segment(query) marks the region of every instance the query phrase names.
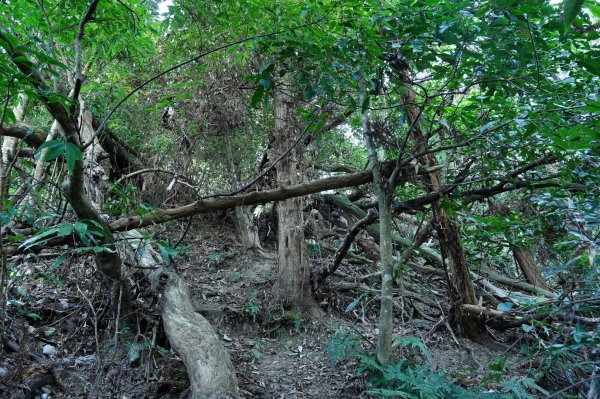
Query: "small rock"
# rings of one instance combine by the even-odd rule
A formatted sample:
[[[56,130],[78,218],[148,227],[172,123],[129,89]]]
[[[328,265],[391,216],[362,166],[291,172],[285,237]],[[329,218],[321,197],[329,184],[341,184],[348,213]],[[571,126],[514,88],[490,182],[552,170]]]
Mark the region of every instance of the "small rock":
[[[65,310],[69,309],[70,305],[67,299],[63,298],[60,298],[59,301],[59,308],[60,306],[61,310]]]
[[[75,363],[76,365],[85,364],[89,364],[93,363],[96,359],[96,356],[93,354],[90,355],[82,356],[75,359]]]
[[[55,334],[56,330],[55,328],[51,327],[46,327],[43,332],[44,336],[48,337],[52,337]]]
[[[57,353],[57,348],[52,345],[48,344],[43,346],[43,354],[47,356],[52,357],[56,355]]]
[[[8,374],[8,370],[5,368],[0,366],[0,377],[3,377],[7,375]]]
[[[227,341],[228,342],[232,342],[232,338],[230,337],[226,334],[223,335],[223,340]]]
[[[135,343],[130,346],[129,351],[129,362],[132,367],[137,367],[140,365],[141,359],[141,352],[143,348],[139,343]]]

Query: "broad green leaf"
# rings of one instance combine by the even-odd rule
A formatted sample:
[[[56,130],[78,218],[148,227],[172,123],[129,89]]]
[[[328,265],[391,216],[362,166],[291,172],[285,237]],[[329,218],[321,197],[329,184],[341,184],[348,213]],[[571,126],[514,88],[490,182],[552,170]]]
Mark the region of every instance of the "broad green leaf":
[[[23,242],[18,248],[27,250],[36,245],[40,245],[48,241],[53,238],[57,235],[58,229],[56,228],[51,228],[51,229],[44,231],[39,234],[32,237]]]
[[[83,237],[87,235],[88,231],[88,225],[85,223],[81,222],[78,222],[74,223],[74,228],[80,237]]]
[[[73,233],[74,229],[74,225],[70,224],[68,225],[64,225],[57,228],[56,229],[58,238],[59,237],[69,236]]]
[[[27,312],[25,315],[25,316],[34,320],[43,320],[43,317],[37,313]]]
[[[10,222],[11,219],[9,215],[4,213],[0,213],[0,223],[6,224]]]
[[[76,161],[82,160],[82,155],[81,151],[78,146],[72,143],[68,142],[65,146],[65,156],[69,173],[73,173],[75,166]]]
[[[259,76],[263,78],[265,77],[269,77],[273,70],[275,65],[272,63],[271,63],[264,65],[259,71]]]
[[[158,245],[160,251],[161,257],[165,265],[170,265],[171,259],[179,256],[179,251],[176,249],[170,246],[166,243],[162,241],[157,241],[157,247]]]
[[[4,122],[7,123],[16,123],[16,118],[12,108],[8,107],[5,109],[5,113]]]
[[[65,145],[64,141],[58,140],[51,140],[45,142],[39,147],[36,155],[37,160],[41,154],[44,154],[44,149],[46,149],[43,161],[48,161],[52,160],[56,158],[64,153]]]
[[[563,0],[563,31],[566,33],[579,13],[585,1],[586,0]]]
[[[256,88],[256,89],[252,97],[251,102],[251,106],[252,108],[256,108],[257,106],[261,101],[263,97],[265,90],[264,86],[260,85]]]

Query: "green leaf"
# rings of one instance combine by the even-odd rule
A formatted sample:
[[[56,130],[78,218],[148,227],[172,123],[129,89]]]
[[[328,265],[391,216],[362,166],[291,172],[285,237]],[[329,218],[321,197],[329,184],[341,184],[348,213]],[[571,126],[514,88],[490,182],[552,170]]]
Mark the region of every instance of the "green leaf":
[[[4,213],[0,213],[0,223],[5,224],[9,223],[11,219],[9,215]]]
[[[162,259],[166,266],[170,265],[171,259],[179,256],[179,251],[174,248],[170,246],[166,243],[158,240],[157,245],[159,248]]]
[[[34,320],[43,320],[43,317],[40,315],[36,313],[29,312],[25,314],[25,316]]]
[[[74,230],[74,226],[72,225],[64,225],[57,228],[56,227],[57,232],[57,236],[61,237],[68,236],[72,234]]]
[[[354,309],[358,304],[366,295],[367,294],[363,293],[351,302],[347,307],[344,312],[344,313],[348,313]]]
[[[19,247],[21,249],[28,249],[36,245],[40,245],[48,241],[56,236],[58,229],[56,228],[52,228],[45,231],[35,236],[30,238],[22,243]]]
[[[75,231],[77,232],[81,239],[87,239],[88,233],[88,226],[86,223],[80,222],[75,222],[73,226]]]
[[[566,33],[581,10],[585,0],[564,0],[563,5],[563,31]]]
[[[267,89],[271,88],[273,84],[272,80],[265,78],[259,80],[258,84],[262,86],[266,89]]]
[[[600,18],[600,5],[596,4],[593,3],[595,2],[589,2],[586,6],[586,7],[593,16],[597,18]]]
[[[52,160],[63,154],[65,149],[65,145],[63,141],[59,140],[51,140],[45,142],[39,147],[36,155],[36,159],[39,159],[40,156],[45,153],[43,160],[47,162]],[[42,150],[47,149],[45,152]]]
[[[361,105],[361,113],[365,113],[368,109],[370,105],[370,98],[371,97],[367,96],[366,97]]]
[[[7,123],[11,123],[9,122],[16,123],[16,117],[12,109],[12,108],[9,107],[4,110],[6,111],[5,113],[4,122]]]
[[[12,53],[13,46],[12,43],[10,43],[2,39],[0,39],[0,46],[5,49],[6,52],[8,53]]]
[[[82,155],[81,151],[78,146],[72,143],[68,142],[65,146],[65,156],[69,173],[73,173],[75,166],[76,161],[82,160]]]
[[[595,113],[597,114],[600,113],[600,101],[588,101],[586,102],[587,106],[580,108],[584,111]]]
[[[504,371],[505,370],[506,362],[508,355],[498,357],[498,362],[489,365],[489,369],[493,371],[500,372],[500,373]]]
[[[272,72],[274,69],[274,64],[272,63],[271,63],[264,65],[259,71],[259,77],[263,78],[268,77],[269,77]]]
[[[70,253],[66,252],[68,253],[64,253],[57,257],[51,266],[51,269],[54,270],[58,268],[70,255]]]
[[[252,108],[256,108],[257,106],[261,101],[263,97],[265,90],[264,86],[260,85],[259,85],[255,91],[252,97],[251,102],[251,106]]]
[[[535,327],[532,325],[524,324],[521,326],[524,332],[528,333],[534,330]]]

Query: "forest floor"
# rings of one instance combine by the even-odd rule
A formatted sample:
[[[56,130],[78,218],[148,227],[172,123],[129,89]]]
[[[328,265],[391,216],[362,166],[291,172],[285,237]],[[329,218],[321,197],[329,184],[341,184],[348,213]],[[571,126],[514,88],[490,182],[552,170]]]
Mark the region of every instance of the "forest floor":
[[[206,217],[195,222],[184,243],[187,248],[172,264],[189,285],[196,309],[209,320],[229,352],[237,374],[242,398],[367,398],[365,378],[357,372],[357,357],[342,358],[345,348],[338,338],[349,332],[361,338],[360,345],[367,349],[376,341],[377,302],[369,297],[355,301],[361,294],[356,266],[345,265],[320,291],[318,299],[327,315],[317,320],[282,309],[271,293],[277,271],[276,252],[267,245],[263,251],[246,251],[240,247],[234,227],[228,220],[220,217]],[[183,363],[175,352],[170,350],[157,320],[156,303],[146,302],[144,284],[140,281],[137,302],[144,303],[144,316],[139,319],[137,336],[115,350],[110,341],[115,328],[102,321],[105,294],[99,286],[97,274],[89,261],[75,259],[52,271],[53,257],[25,257],[19,264],[20,278],[12,281],[11,304],[8,309],[11,335],[5,345],[19,343],[19,352],[4,351],[0,360],[0,398],[186,398],[189,394],[187,377]],[[416,336],[430,348],[432,371],[442,371],[459,384],[470,388],[490,373],[489,367],[502,353],[458,337],[443,323],[431,316],[415,302],[411,318],[397,319],[395,337]],[[436,281],[431,281],[429,291],[443,290]],[[441,296],[438,300],[442,305],[447,300]],[[495,389],[494,383],[484,389]],[[38,392],[34,395],[30,390],[31,386]],[[332,287],[346,287],[344,291]]]

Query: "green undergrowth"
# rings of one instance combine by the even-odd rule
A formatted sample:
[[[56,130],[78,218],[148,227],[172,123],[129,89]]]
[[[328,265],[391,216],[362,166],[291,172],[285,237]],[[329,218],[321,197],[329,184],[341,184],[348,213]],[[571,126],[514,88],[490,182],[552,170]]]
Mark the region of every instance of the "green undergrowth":
[[[363,349],[363,339],[357,334],[350,332],[338,330],[330,339],[326,348],[326,353],[330,359],[333,367],[338,366],[341,362],[350,358],[358,359],[357,376],[363,377],[366,392],[376,398],[427,399],[477,399],[481,398],[492,399],[531,399],[536,397],[533,393],[543,391],[531,378],[518,379],[514,377],[499,383],[496,388],[492,390],[481,387],[466,389],[458,385],[453,381],[442,371],[435,371],[431,353],[427,347],[419,338],[412,336],[397,338],[394,343],[397,354],[396,358],[388,364],[381,364],[376,358],[374,351]]]

